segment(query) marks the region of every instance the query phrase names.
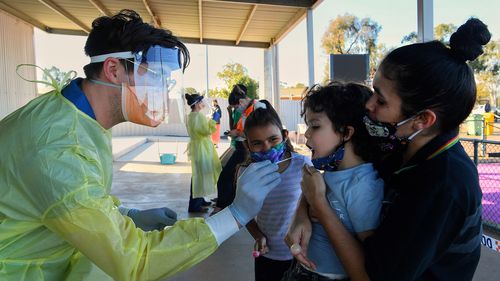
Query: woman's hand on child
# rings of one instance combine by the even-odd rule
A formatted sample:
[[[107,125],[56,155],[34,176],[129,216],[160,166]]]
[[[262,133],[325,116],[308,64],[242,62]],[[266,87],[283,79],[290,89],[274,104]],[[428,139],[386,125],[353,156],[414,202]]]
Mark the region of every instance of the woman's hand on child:
[[[267,245],[267,240],[265,236],[263,236],[255,240],[254,249],[254,250],[259,252],[260,255],[263,255],[269,252],[269,249]]]

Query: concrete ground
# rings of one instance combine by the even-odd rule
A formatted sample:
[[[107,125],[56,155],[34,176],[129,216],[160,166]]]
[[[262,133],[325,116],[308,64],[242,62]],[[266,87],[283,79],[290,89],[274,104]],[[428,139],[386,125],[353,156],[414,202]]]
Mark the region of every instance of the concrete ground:
[[[144,137],[113,138],[114,170],[112,194],[117,196],[125,206],[142,209],[167,206],[176,211],[182,220],[191,216],[207,216],[207,214],[191,214],[187,213],[191,169],[185,153],[188,138],[178,137],[153,137],[149,139]],[[212,255],[197,265],[186,271],[174,276],[167,280],[182,281],[212,280],[223,281],[230,280],[249,281],[254,280],[252,251],[253,241],[247,230],[243,229],[227,241]],[[496,281],[500,275],[500,254],[483,247],[481,259],[473,281]],[[177,157],[177,163],[173,165],[160,165],[159,160],[160,153],[175,153]],[[218,149],[220,156],[230,144],[223,140]],[[209,198],[217,196],[215,194]]]

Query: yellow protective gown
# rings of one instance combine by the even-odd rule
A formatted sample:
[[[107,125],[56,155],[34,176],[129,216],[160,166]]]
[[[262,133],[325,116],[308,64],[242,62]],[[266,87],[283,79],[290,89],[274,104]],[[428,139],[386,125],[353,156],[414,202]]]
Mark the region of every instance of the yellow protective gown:
[[[192,112],[188,115],[187,130],[190,137],[190,141],[188,145],[188,156],[191,161],[192,171],[192,188],[193,198],[203,197],[212,194],[216,192],[216,186],[218,178],[222,169],[220,161],[211,139],[211,136],[216,129],[216,122],[213,120],[209,120],[200,112]]]
[[[7,280],[141,280],[159,280],[190,267],[215,251],[217,242],[208,225],[201,219],[192,219],[181,221],[163,231],[144,232],[136,227],[130,218],[121,215],[109,194],[111,186],[112,166],[111,134],[94,120],[79,110],[58,92],[54,91],[37,98],[0,121],[0,280]]]

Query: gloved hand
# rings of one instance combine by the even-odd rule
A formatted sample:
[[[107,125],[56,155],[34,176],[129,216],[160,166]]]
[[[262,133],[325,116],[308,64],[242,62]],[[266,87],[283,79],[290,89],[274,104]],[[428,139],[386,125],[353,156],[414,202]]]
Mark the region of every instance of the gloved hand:
[[[159,230],[163,230],[164,227],[173,225],[177,220],[177,214],[172,210],[168,208],[165,207],[161,208],[156,208],[144,210],[130,209],[127,214],[134,222],[136,226],[145,231]]]
[[[262,162],[252,163],[237,180],[237,187],[235,197],[233,202],[229,207],[232,214],[241,226],[246,225],[251,219],[255,217],[262,207],[263,203],[269,192],[281,182],[281,178],[278,172],[278,165],[267,160]]]

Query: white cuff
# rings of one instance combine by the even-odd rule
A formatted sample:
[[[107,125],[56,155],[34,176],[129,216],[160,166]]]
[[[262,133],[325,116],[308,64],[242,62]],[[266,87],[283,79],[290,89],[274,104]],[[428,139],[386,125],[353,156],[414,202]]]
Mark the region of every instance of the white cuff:
[[[210,228],[216,239],[218,245],[220,245],[234,234],[239,231],[238,225],[229,208],[224,208],[224,209],[212,216],[208,217],[205,221]]]
[[[120,213],[124,216],[128,216],[127,215],[130,209],[123,206],[123,205],[119,205],[121,206],[118,206],[118,209]]]

